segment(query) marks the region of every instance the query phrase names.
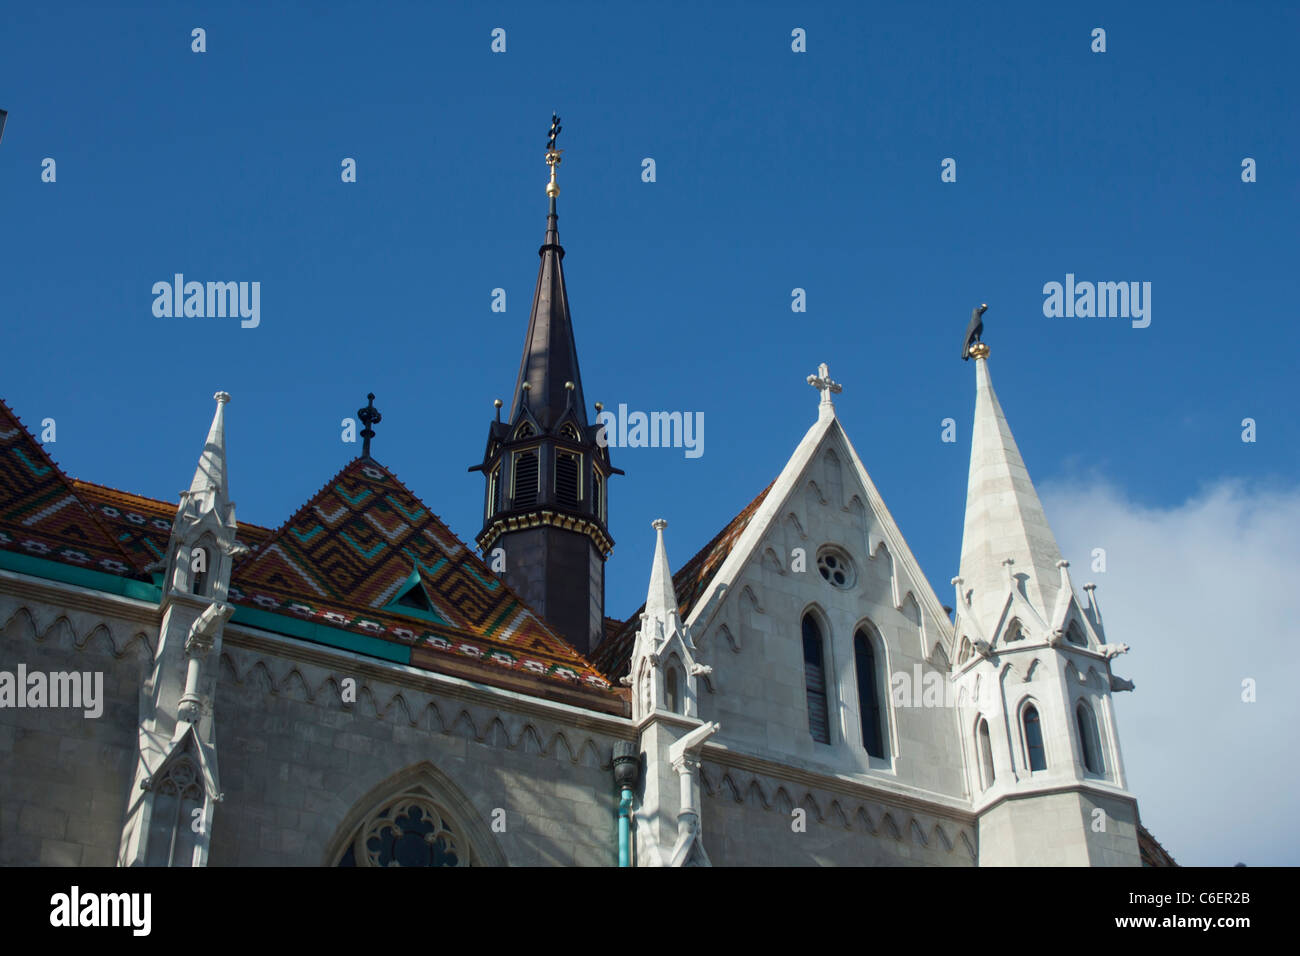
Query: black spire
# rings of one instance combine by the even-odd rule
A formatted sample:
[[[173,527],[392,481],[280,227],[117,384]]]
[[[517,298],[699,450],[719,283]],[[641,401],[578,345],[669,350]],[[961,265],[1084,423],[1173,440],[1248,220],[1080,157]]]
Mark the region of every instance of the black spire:
[[[509,420],[512,425],[519,423],[524,405],[542,429],[551,429],[571,407],[578,424],[585,429],[588,423],[562,263],[565,254],[559,239],[556,200],[560,190],[554,176],[562,153],[553,146],[559,131],[559,117],[553,116],[547,159],[553,177],[547,188],[549,208],[544,242],[539,250],[540,263],[520,367],[514,391]]]
[[[562,152],[554,147],[560,118],[553,116],[546,157],[550,172],[547,226],[521,361],[507,420],[501,421],[499,401],[496,420],[491,423],[483,461],[470,470],[481,470],[486,477],[485,520],[477,539],[486,562],[580,652],[588,653],[603,636],[604,563],[613,545],[607,529],[607,481],[612,474],[621,474],[597,439],[598,429],[588,419],[562,265],[564,251],[559,242],[556,200],[560,191],[556,178]]]

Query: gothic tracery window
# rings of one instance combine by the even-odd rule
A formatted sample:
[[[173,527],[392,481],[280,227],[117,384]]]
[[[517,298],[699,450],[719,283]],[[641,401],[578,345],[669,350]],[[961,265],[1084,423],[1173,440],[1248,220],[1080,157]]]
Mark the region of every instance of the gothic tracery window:
[[[149,825],[148,866],[192,866],[196,835],[193,826],[196,810],[201,811],[204,805],[203,779],[200,772],[190,755],[185,754],[171,764],[162,778],[152,784],[155,794]]]
[[[364,822],[340,859],[338,866],[431,867],[452,867],[473,865],[472,854],[459,832],[460,828],[438,804],[424,794],[408,793],[387,804]]]

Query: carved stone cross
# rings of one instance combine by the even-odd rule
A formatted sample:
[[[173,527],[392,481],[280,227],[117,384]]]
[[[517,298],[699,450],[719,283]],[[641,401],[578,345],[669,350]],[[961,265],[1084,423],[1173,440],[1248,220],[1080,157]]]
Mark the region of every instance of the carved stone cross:
[[[831,394],[842,392],[842,385],[832,380],[829,376],[829,371],[827,363],[820,363],[817,375],[808,375],[807,380],[808,384],[818,389],[821,393],[820,406],[832,406]]]

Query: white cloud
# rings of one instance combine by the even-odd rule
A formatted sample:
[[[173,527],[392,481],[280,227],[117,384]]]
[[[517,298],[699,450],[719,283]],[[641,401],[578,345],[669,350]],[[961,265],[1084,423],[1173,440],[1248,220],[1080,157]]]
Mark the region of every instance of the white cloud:
[[[1128,786],[1138,798],[1143,822],[1182,865],[1294,865],[1300,863],[1300,747],[1300,693],[1293,668],[1300,645],[1296,599],[1300,586],[1300,488],[1261,489],[1234,482],[1217,483],[1172,509],[1137,504],[1105,482],[1044,486],[1041,497],[1077,586],[1095,581],[1108,641],[1131,644],[1131,653],[1114,659],[1113,672],[1136,682],[1136,691],[1114,695]],[[1242,680],[1255,679],[1257,703],[1242,703]],[[1092,550],[1106,549],[1106,573],[1093,572]]]

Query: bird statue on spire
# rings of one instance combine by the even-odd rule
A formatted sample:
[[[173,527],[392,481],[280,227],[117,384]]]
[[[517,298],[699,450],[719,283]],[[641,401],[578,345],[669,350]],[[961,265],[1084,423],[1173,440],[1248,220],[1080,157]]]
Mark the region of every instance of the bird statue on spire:
[[[982,317],[987,308],[987,304],[982,304],[972,310],[970,322],[966,331],[963,343],[961,356],[962,360],[970,360],[972,344],[982,342],[982,335],[984,328]]]

